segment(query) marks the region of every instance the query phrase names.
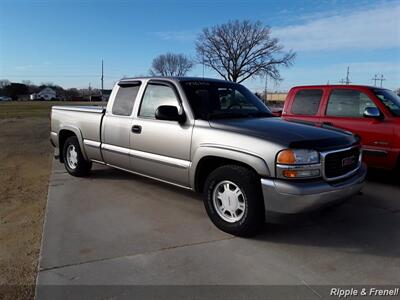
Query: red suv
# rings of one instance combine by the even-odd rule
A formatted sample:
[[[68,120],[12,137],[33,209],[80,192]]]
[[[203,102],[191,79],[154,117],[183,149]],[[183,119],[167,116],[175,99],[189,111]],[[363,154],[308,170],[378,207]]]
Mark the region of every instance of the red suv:
[[[295,120],[314,123],[320,126],[334,126],[352,132],[360,137],[363,148],[364,161],[370,166],[379,168],[392,169],[399,166],[400,158],[400,97],[390,90],[375,87],[354,85],[321,85],[317,86],[300,86],[292,88],[288,93],[282,113],[282,118],[289,120]]]

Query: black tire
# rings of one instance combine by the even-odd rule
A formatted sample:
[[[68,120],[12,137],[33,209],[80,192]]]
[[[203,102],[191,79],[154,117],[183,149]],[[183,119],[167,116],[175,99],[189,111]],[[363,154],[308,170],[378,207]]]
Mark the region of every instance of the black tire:
[[[64,144],[62,153],[65,167],[69,174],[70,174],[77,177],[83,177],[88,175],[90,171],[92,166],[92,162],[85,160],[82,154],[78,140],[76,136],[72,136],[68,138],[67,139]],[[69,150],[72,146],[76,153],[76,165],[74,166],[73,167],[71,163],[69,163],[67,151],[68,152]]]
[[[260,181],[258,175],[253,171],[241,166],[235,165],[225,165],[214,170],[208,177],[205,183],[204,192],[204,204],[209,217],[216,227],[223,231],[233,235],[245,237],[254,236],[263,225],[265,218],[264,206],[263,201]],[[223,219],[214,204],[214,190],[225,181],[228,181],[237,186],[241,191],[243,195],[240,201],[246,202],[246,207],[240,220],[236,221],[232,220],[229,222]],[[221,203],[223,201],[215,200]]]

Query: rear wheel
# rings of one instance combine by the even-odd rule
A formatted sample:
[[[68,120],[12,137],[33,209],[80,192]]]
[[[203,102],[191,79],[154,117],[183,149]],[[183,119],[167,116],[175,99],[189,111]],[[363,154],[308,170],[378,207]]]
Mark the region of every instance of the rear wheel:
[[[236,165],[227,165],[218,168],[211,173],[206,180],[204,192],[204,203],[208,214],[213,223],[221,230],[234,235],[241,236],[250,236],[255,234],[261,227],[264,221],[264,208],[259,178],[254,172],[244,167]]]
[[[77,137],[71,135],[65,142],[63,149],[63,158],[65,167],[69,174],[75,176],[80,177],[88,175],[90,171],[92,166],[91,162],[85,160],[81,151],[79,143]]]

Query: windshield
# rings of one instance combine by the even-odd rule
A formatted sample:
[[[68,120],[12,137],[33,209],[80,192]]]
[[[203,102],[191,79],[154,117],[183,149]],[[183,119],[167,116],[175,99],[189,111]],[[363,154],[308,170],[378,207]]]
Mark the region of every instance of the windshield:
[[[375,94],[390,111],[396,116],[400,116],[400,97],[393,92],[394,91],[379,89],[375,89],[374,92]]]
[[[244,87],[238,84],[226,82],[194,81],[182,81],[181,83],[190,104],[194,112],[195,118],[204,120],[228,118],[240,118],[263,117],[269,117],[273,116],[272,114],[265,104],[248,90]]]

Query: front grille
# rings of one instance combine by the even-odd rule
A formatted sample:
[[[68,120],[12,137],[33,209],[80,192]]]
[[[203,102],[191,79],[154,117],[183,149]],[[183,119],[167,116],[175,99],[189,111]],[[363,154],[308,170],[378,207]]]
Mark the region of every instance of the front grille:
[[[333,178],[345,175],[350,172],[354,170],[358,167],[359,163],[360,150],[359,146],[354,148],[342,151],[329,153],[325,157],[325,176],[328,178]]]

